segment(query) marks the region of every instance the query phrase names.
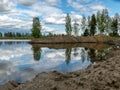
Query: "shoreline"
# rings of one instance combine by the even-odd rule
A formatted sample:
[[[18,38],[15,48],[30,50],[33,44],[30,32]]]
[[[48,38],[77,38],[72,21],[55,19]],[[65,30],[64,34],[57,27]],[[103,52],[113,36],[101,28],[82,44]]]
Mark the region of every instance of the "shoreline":
[[[64,73],[56,71],[39,73],[35,78],[22,84],[19,84],[13,81],[10,81],[6,84],[0,87],[0,90],[34,90],[97,90],[95,89],[100,90],[120,90],[120,56],[120,49],[116,50],[114,50],[109,54],[110,56],[111,57],[107,60],[100,62],[99,62],[95,65],[90,66],[85,70],[72,72],[66,73]]]
[[[33,39],[28,43],[33,44],[66,44],[81,43],[106,43],[106,45],[109,41],[113,41],[115,38],[116,40],[116,38],[108,36],[107,36],[100,34],[99,35],[91,36],[85,36],[87,37],[81,36],[76,36],[78,37],[72,36],[58,36],[43,38],[37,38]]]

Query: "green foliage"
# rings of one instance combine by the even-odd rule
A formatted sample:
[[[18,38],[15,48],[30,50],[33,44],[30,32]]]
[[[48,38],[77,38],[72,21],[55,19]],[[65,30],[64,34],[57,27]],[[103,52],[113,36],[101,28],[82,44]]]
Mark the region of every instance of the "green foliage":
[[[66,23],[65,25],[66,29],[64,30],[66,30],[66,34],[69,35],[73,34],[72,33],[72,29],[71,22],[71,18],[69,14],[68,13],[65,19]]]
[[[2,36],[1,38],[8,38],[15,39],[19,38],[23,39],[26,38],[24,39],[31,38],[31,34],[29,33],[23,33],[15,32],[17,33],[13,32],[5,32]]]
[[[2,37],[2,33],[0,31],[0,37]]]
[[[41,31],[41,25],[38,17],[34,17],[33,20],[32,35],[34,38],[38,38],[42,36]]]
[[[38,46],[34,46],[33,44],[32,48],[33,52],[33,56],[35,61],[39,61],[41,57],[41,53],[42,51],[40,47]]]
[[[86,28],[84,33],[83,36],[89,36],[90,34],[88,29]]]
[[[91,17],[90,24],[89,23],[90,29],[90,36],[94,36],[96,32],[96,19],[94,13]]]
[[[72,49],[71,48],[67,48],[65,52],[66,57],[65,55],[66,60],[66,64],[69,64],[71,60],[71,55]]]
[[[98,29],[100,32],[100,34],[102,34],[106,31],[105,30],[107,31],[111,29],[110,28],[111,20],[109,16],[108,11],[107,9],[103,9],[102,12],[98,11],[96,17],[97,21],[97,25]]]
[[[118,19],[117,18],[113,18],[111,25],[112,31],[112,33],[110,33],[110,36],[119,36],[118,33]]]

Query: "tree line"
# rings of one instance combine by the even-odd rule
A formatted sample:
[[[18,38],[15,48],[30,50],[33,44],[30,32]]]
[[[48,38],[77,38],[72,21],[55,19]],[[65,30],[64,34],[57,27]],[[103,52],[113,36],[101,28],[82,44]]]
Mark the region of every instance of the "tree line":
[[[74,20],[74,24],[72,26],[72,21],[70,15],[68,14],[66,15],[65,20],[65,27],[66,35],[72,36],[70,35],[79,36],[79,32],[84,32],[80,35],[83,36],[93,36],[97,34],[103,34],[111,36],[119,36],[120,24],[119,26],[120,18],[119,14],[116,13],[113,17],[109,16],[108,10],[106,9],[101,10],[103,11],[99,11],[95,14],[91,14],[93,15],[87,17],[83,16],[82,17],[81,24],[77,22],[81,20]],[[33,22],[32,35],[33,37],[38,38],[43,36],[41,32],[42,27],[40,21],[38,17],[34,17],[36,18],[33,18]],[[57,36],[51,33],[49,33],[48,36]]]
[[[103,34],[111,36],[119,36],[119,29],[120,31],[119,25],[120,19],[119,14],[116,13],[113,17],[109,16],[108,10],[107,9],[103,9],[100,13],[100,11],[97,12],[97,14],[93,14],[87,18],[83,16],[82,20],[82,24],[81,25],[83,32],[84,30],[83,36],[93,36],[97,34]]]
[[[30,38],[31,36],[31,34],[30,33],[26,33],[14,32],[9,32],[1,33],[0,31],[0,38]]]
[[[83,31],[82,36],[93,36],[97,34],[103,34],[111,36],[119,36],[120,24],[119,26],[120,18],[119,14],[116,13],[113,17],[109,16],[108,10],[106,9],[101,10],[103,11],[99,11],[95,14],[91,14],[93,15],[87,17],[87,18],[84,16],[82,17],[81,24],[80,24],[75,21],[73,26],[73,30],[72,28],[67,28],[72,26],[71,23],[71,19],[69,13],[66,17],[66,26],[65,24],[66,28],[66,32],[68,36],[69,35],[71,34],[68,32],[73,32],[74,37],[75,36],[78,36],[78,32],[81,30],[82,33]],[[81,29],[78,28],[80,25]]]

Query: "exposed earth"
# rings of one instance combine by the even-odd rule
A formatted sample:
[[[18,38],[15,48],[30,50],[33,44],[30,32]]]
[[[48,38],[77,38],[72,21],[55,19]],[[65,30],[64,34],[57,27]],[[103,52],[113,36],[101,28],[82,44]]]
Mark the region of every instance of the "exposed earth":
[[[110,43],[108,41],[116,39],[115,38],[108,36],[104,36],[106,35],[98,34],[100,35],[90,36],[83,37],[81,36],[76,37],[74,36],[65,36],[67,35],[63,36],[56,36],[43,38],[33,39],[28,43],[35,44],[60,44],[65,43],[63,44],[67,43],[71,43],[69,44],[74,43],[106,43],[104,42],[108,43],[106,42]]]

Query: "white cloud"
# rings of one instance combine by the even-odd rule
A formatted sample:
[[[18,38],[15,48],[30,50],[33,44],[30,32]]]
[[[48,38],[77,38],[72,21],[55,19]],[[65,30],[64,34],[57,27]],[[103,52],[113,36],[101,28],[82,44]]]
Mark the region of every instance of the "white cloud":
[[[49,16],[49,17],[44,18],[44,22],[46,23],[55,24],[65,24],[65,18],[66,14],[54,13],[50,15]]]
[[[37,0],[18,0],[20,4],[24,5],[25,6],[30,6],[37,2]]]
[[[87,13],[91,14],[89,13],[99,10],[103,10],[101,9],[107,8],[103,5],[102,5],[100,1],[96,0],[92,1],[94,0],[67,0],[67,1],[69,5],[70,6],[77,10],[81,11],[79,12],[86,14],[84,13],[89,14]]]
[[[63,9],[62,11],[61,5],[62,6],[61,0],[1,0],[0,5],[0,13],[4,13],[2,14],[0,14],[0,28],[6,28],[13,29],[17,31],[18,29],[25,30],[30,30],[32,27],[32,18],[36,16],[40,17],[41,19],[41,23],[47,24],[64,25],[65,23],[65,18],[66,14]],[[70,13],[71,15],[72,21],[72,25],[76,19],[79,23],[81,19],[81,13],[90,13],[96,10],[99,10],[105,7],[103,6],[97,2],[98,0],[93,1],[91,0],[67,0],[68,3],[70,7],[73,7],[73,9],[81,11],[80,13],[76,13],[76,11]],[[58,30],[60,28],[53,27],[49,27],[45,25],[41,27],[43,27],[43,32],[54,31],[56,30],[56,32],[60,33],[61,31]],[[96,1],[98,4],[98,6],[96,6]],[[23,6],[22,7],[22,9],[21,6],[22,4]],[[64,34],[65,32],[62,31]],[[19,8],[17,7],[18,5],[19,7]],[[27,7],[23,7],[24,6],[26,6]]]
[[[100,11],[106,8],[105,6],[101,5],[94,5],[90,7],[92,9],[98,11]]]
[[[8,48],[3,50],[3,49],[0,48],[0,52],[1,52],[0,56],[0,60],[7,61],[11,60],[11,58],[18,58],[22,56],[27,53],[28,54],[27,48],[29,51],[29,47],[28,46],[24,47],[20,47],[10,46],[12,47],[9,46]],[[7,45],[6,46],[7,48]],[[4,46],[4,48],[5,48],[5,47]]]
[[[25,29],[30,29],[31,28],[32,24],[33,23],[28,21],[30,21],[28,18],[26,22],[24,19],[20,18],[13,18],[7,15],[3,15],[1,16],[0,17],[0,21],[1,19],[0,26],[2,28],[7,28],[11,29],[9,28],[13,29],[17,28],[22,29],[20,28]],[[28,27],[29,25],[30,27]]]
[[[0,13],[8,13],[14,11],[12,10],[16,5],[16,1],[14,0],[0,0]]]
[[[60,4],[60,0],[47,0],[44,2],[48,5],[59,5]]]

